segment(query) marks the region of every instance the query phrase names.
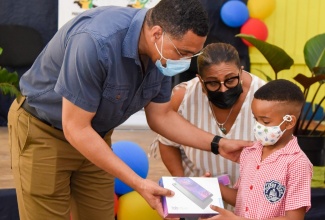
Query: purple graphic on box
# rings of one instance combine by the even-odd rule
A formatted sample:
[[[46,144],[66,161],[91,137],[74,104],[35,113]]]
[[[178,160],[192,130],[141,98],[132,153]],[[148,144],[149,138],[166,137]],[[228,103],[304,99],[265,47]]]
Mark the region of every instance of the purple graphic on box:
[[[197,205],[203,209],[207,207],[212,201],[211,197],[214,195],[189,177],[177,177],[173,179],[176,182],[172,184],[181,192]]]

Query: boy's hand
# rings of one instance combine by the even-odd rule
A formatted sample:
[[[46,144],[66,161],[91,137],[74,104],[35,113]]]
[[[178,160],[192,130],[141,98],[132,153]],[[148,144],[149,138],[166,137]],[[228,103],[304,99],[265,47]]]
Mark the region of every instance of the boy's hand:
[[[222,208],[218,207],[219,206],[210,205],[210,208],[219,213],[219,214],[210,218],[204,219],[206,218],[201,218],[198,220],[238,220],[242,219],[238,216],[237,216],[232,212]]]

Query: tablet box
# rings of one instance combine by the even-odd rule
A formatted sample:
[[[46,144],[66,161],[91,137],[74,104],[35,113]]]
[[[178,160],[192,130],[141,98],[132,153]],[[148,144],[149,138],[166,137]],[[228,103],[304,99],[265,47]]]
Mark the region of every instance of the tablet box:
[[[159,180],[159,184],[163,187],[171,190],[175,192],[175,195],[172,197],[162,197],[162,202],[164,214],[164,218],[171,218],[194,217],[209,217],[219,214],[210,208],[210,204],[212,204],[223,208],[223,203],[220,191],[218,179],[219,178],[213,177],[208,178],[204,177],[163,177]]]

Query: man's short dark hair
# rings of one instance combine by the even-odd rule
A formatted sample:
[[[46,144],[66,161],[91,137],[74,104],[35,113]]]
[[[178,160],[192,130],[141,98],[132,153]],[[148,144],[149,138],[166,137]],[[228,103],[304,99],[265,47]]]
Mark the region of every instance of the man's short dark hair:
[[[304,95],[299,87],[292,82],[282,79],[277,79],[279,80],[274,80],[269,82],[261,87],[255,92],[254,97],[255,98],[260,100],[273,101],[287,102],[296,103],[302,106],[304,104],[305,100]]]
[[[207,14],[199,0],[161,0],[157,5],[148,11],[146,18],[147,24],[151,27],[155,25],[158,25],[162,27],[164,31],[171,35],[175,38],[180,38],[190,30],[195,34],[203,37],[207,36],[208,32],[208,19]]]

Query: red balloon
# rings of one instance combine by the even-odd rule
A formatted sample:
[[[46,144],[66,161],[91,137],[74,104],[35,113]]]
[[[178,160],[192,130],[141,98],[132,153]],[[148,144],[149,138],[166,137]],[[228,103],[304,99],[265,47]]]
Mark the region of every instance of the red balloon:
[[[242,25],[240,33],[243,34],[256,36],[255,37],[258,39],[264,41],[267,39],[268,35],[268,31],[267,27],[264,22],[256,18],[250,18]],[[251,46],[253,45],[250,43],[242,38],[243,41],[246,45]]]
[[[114,216],[116,216],[118,209],[119,204],[118,201],[118,197],[114,192]]]

